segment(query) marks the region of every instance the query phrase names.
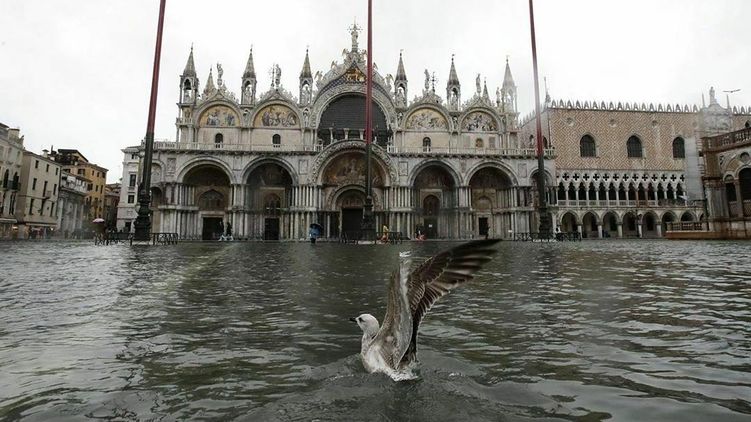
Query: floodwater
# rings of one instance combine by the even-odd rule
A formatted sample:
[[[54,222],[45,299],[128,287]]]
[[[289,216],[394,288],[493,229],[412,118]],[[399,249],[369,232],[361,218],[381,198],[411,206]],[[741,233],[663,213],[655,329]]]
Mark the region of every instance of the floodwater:
[[[0,242],[0,420],[87,420],[411,421],[604,420],[749,421],[751,417],[751,243],[640,241],[610,241],[548,244],[501,242],[498,254],[475,281],[451,293],[435,306],[421,327],[419,380],[396,383],[384,375],[365,373],[359,360],[360,330],[347,319],[365,311],[383,317],[388,273],[397,266],[398,251],[413,250],[413,256],[428,256],[452,244],[442,242],[388,246],[288,243],[192,243],[154,247],[104,246],[71,242]]]

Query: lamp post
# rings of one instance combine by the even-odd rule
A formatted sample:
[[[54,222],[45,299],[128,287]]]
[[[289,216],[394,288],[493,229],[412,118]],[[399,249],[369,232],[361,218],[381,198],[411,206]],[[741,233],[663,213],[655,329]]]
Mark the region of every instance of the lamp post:
[[[372,58],[372,0],[368,0],[367,48],[367,64],[366,87],[365,123],[366,163],[366,197],[363,209],[363,220],[361,225],[361,229],[365,239],[370,240],[375,239],[372,188],[372,167],[371,160],[372,138],[372,77],[373,73]]]
[[[149,240],[151,229],[151,211],[149,207],[150,199],[151,170],[153,151],[155,117],[157,100],[160,59],[164,18],[164,13],[166,0],[160,0],[160,6],[152,78],[149,108],[146,135],[144,139],[144,153],[141,170],[142,179],[139,188],[139,205],[137,218],[134,224],[135,228],[134,240]]]
[[[546,194],[544,160],[544,146],[543,142],[541,118],[539,95],[539,83],[536,44],[535,29],[533,7],[533,0],[529,0],[529,6],[532,54],[533,62],[535,104],[536,126],[537,149],[538,169],[537,173],[538,179],[537,183],[538,187],[538,194],[539,234],[541,238],[549,238],[551,234],[551,216],[547,207]]]

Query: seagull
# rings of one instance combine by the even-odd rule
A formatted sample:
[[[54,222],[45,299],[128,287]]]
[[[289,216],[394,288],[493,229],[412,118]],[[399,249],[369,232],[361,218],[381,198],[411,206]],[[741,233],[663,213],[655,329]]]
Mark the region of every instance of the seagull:
[[[400,254],[400,268],[392,273],[389,284],[389,293],[383,325],[379,326],[378,320],[371,314],[362,314],[349,320],[357,323],[363,332],[361,348],[361,357],[364,367],[369,373],[380,372],[387,374],[396,381],[415,378],[410,372],[417,359],[417,336],[420,323],[434,303],[453,289],[472,279],[475,272],[488,262],[496,250],[490,247],[501,240],[491,239],[468,242],[437,254],[410,272],[409,254]]]

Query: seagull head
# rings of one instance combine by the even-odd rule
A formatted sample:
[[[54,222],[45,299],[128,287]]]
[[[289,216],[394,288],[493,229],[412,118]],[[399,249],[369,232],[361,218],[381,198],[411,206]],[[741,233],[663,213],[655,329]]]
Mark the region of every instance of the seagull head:
[[[379,323],[377,319],[373,315],[369,314],[362,314],[355,318],[350,318],[350,321],[357,323],[364,333],[370,335],[374,335],[378,332],[379,328]]]

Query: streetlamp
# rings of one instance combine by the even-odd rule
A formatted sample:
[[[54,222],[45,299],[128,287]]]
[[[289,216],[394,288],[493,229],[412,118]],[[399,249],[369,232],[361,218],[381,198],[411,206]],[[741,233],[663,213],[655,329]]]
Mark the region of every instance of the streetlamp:
[[[539,219],[539,233],[541,238],[549,238],[551,234],[551,216],[547,208],[545,180],[544,157],[544,148],[542,132],[541,117],[539,95],[539,83],[536,44],[535,29],[533,7],[533,0],[529,0],[529,7],[532,51],[534,80],[536,127],[538,169],[537,173],[538,179],[538,189],[539,205],[538,209]]]
[[[371,148],[372,150],[372,78],[373,74],[372,55],[372,0],[368,0],[367,49],[366,101],[365,108],[365,132],[366,154],[366,194],[365,203],[363,209],[363,218],[361,226],[361,230],[366,240],[375,240],[375,230],[373,210]]]
[[[134,224],[135,228],[134,240],[149,240],[151,229],[151,212],[149,206],[151,200],[150,193],[151,175],[154,135],[154,128],[157,98],[160,58],[164,18],[165,0],[160,0],[160,6],[152,78],[152,82],[146,135],[144,139],[144,146],[145,150],[141,169],[142,177],[138,195],[139,201],[138,215]]]

